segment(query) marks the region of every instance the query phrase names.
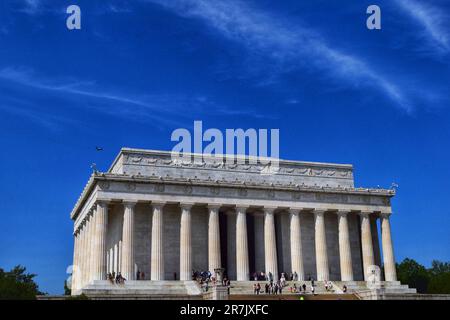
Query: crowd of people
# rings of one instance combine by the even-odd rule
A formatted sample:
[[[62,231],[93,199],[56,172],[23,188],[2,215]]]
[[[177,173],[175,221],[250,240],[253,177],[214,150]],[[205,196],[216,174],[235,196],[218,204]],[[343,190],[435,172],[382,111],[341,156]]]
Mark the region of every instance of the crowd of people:
[[[263,271],[259,271],[261,272],[257,272],[253,273],[252,278],[255,281],[273,281],[273,274],[270,272],[266,273]],[[299,276],[298,276],[297,272],[295,272],[287,274],[283,272],[281,274],[280,280],[284,283],[287,281],[298,281]]]
[[[269,272],[266,276],[262,271],[259,275],[254,277],[255,281],[257,281],[260,279],[267,281],[262,287],[260,282],[253,284],[253,288],[254,294],[258,295],[262,293],[269,294],[282,294],[287,284],[286,274],[282,273],[279,280],[275,282],[273,280],[273,275]],[[306,283],[300,284],[295,283],[295,281],[298,281],[298,276],[295,272],[290,274],[287,278],[294,282],[289,288],[289,292],[291,293],[306,294],[308,287]],[[311,294],[315,294],[316,288],[314,279],[311,276],[309,279],[310,284],[309,291]],[[333,285],[331,281],[325,281],[324,284],[325,290],[328,292],[333,291]],[[346,293],[348,288],[344,285],[343,292]]]
[[[108,280],[113,284],[124,284],[126,280],[121,274],[119,271],[117,274],[113,271],[112,273],[108,273],[107,276],[107,280]]]
[[[208,292],[209,288],[211,285],[213,286],[217,285],[217,280],[216,275],[212,273],[209,271],[193,271],[192,274],[192,278],[193,280],[198,282],[199,286],[200,285],[204,292]],[[231,283],[229,279],[225,276],[221,281],[221,285],[226,286],[229,294],[230,291]]]

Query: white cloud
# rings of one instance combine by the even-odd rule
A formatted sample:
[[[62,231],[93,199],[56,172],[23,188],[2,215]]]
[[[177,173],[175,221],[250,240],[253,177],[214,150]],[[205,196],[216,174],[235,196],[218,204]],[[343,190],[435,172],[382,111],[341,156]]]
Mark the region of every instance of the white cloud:
[[[0,70],[0,81],[4,81],[21,86],[44,91],[49,96],[67,101],[67,105],[77,108],[86,108],[96,112],[127,119],[133,121],[149,123],[159,126],[163,125],[182,126],[183,122],[180,120],[185,120],[196,115],[200,116],[211,115],[234,116],[238,115],[254,118],[267,118],[271,116],[260,114],[254,110],[249,110],[245,108],[237,109],[228,108],[218,104],[208,97],[192,95],[190,96],[163,94],[151,95],[135,95],[126,93],[103,89],[94,82],[90,81],[56,80],[50,80],[40,76],[36,76],[32,70],[21,68],[8,67]],[[44,125],[51,123],[54,116],[44,118],[45,114],[31,112],[34,102],[25,95],[20,97],[13,97],[17,110],[11,105],[0,104],[0,109],[16,114],[23,114],[22,109],[31,110],[28,118],[41,121]],[[19,88],[20,92],[24,92],[24,88]]]
[[[398,106],[405,110],[410,112],[410,105],[406,100],[402,91],[398,86],[385,76],[377,72],[362,58],[331,47],[319,34],[310,28],[302,27],[298,25],[284,24],[281,19],[276,18],[251,6],[247,2],[230,0],[225,2],[202,0],[176,0],[172,1],[154,0],[144,0],[148,2],[156,3],[182,16],[200,19],[219,32],[225,37],[245,45],[248,49],[263,53],[283,65],[289,71],[295,68],[313,68],[317,71],[332,77],[335,81],[344,82],[353,86],[358,86],[362,85],[375,87],[393,101]]]
[[[22,11],[28,14],[32,15],[36,14],[39,10],[41,4],[41,0],[24,0],[24,3],[25,7]]]
[[[419,2],[415,0],[395,0],[398,5],[420,24],[424,27],[424,31],[422,34],[433,43],[437,46],[437,48],[446,52],[450,52],[450,27],[449,22],[450,16],[440,9],[431,5],[425,1]]]

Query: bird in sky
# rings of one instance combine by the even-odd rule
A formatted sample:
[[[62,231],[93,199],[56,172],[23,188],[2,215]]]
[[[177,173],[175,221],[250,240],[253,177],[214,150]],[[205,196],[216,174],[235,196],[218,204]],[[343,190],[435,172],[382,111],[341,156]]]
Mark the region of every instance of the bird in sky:
[[[96,151],[103,151],[103,148],[98,146],[96,146]]]

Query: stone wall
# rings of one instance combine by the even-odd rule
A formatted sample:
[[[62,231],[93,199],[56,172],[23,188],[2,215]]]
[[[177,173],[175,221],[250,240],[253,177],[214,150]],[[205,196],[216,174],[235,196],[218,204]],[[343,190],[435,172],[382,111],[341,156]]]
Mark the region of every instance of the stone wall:
[[[146,280],[150,280],[150,274],[151,245],[151,236],[152,214],[152,209],[150,205],[146,204],[137,204],[135,208],[135,221],[134,228],[135,226],[134,241],[134,249],[136,270],[143,272]]]
[[[348,215],[348,220],[350,239],[351,253],[353,270],[354,280],[357,281],[363,281],[364,279],[362,269],[362,261],[361,242],[360,227],[359,216],[353,212]]]
[[[314,221],[314,215],[307,213],[300,213],[301,235],[301,241],[303,253],[303,258],[305,277],[306,281],[310,277],[317,278],[316,266],[315,251],[315,244]]]
[[[179,280],[180,274],[180,227],[181,211],[179,207],[175,205],[166,205],[163,210],[164,228],[164,239],[163,237],[164,245],[164,262],[165,280],[174,280],[174,272],[176,272],[176,280]]]

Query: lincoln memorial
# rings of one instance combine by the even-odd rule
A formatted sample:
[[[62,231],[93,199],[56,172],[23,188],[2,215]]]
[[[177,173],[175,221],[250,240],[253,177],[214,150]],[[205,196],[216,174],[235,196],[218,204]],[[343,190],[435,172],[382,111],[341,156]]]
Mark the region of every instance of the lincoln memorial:
[[[374,266],[382,267],[381,281],[397,283],[390,222],[392,198],[396,191],[377,188],[355,188],[353,165],[280,160],[278,165],[269,175],[262,164],[221,156],[200,157],[190,154],[192,161],[178,160],[169,152],[123,148],[107,172],[93,172],[72,212],[74,243],[72,293],[77,294],[97,283],[104,283],[108,273],[122,274],[128,283],[136,283],[136,272],[140,271],[146,283],[152,283],[192,281],[192,271],[213,270],[221,266],[231,281],[249,281],[254,272],[272,273],[276,281],[281,273],[297,273],[299,281],[313,279],[319,282],[326,280],[348,282],[367,281]]]

